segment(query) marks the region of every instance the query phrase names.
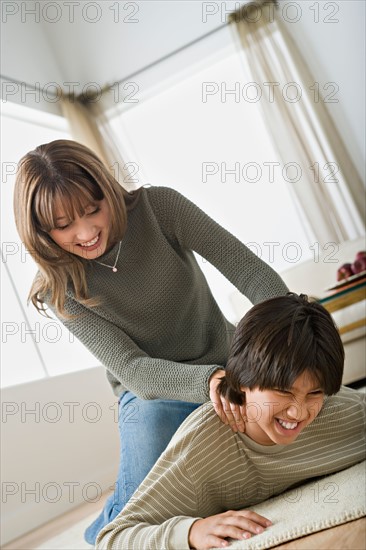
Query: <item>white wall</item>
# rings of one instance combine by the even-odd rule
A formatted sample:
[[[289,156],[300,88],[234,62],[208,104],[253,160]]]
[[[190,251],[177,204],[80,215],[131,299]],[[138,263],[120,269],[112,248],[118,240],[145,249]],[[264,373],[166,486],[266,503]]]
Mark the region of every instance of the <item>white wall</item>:
[[[117,398],[113,395],[103,367],[83,371],[41,380],[7,388],[2,391],[2,424],[1,428],[2,530],[1,535],[2,545],[12,540],[83,503],[99,500],[101,510],[104,500],[100,493],[113,486],[117,478],[119,450]]]
[[[1,42],[2,46],[1,81],[1,94],[2,100],[25,105],[31,108],[61,115],[58,102],[54,103],[51,94],[54,89],[51,85],[52,81],[58,83],[63,81],[54,53],[50,47],[42,25],[37,22],[35,17],[28,16],[23,18],[20,9],[21,5],[31,8],[36,2],[4,2],[2,6],[2,37]],[[11,84],[12,79],[17,80],[41,87],[46,87],[50,94],[50,100],[48,100],[47,91],[43,94],[33,90],[28,86],[22,86],[18,83]],[[37,67],[36,75],[35,79],[35,66]]]

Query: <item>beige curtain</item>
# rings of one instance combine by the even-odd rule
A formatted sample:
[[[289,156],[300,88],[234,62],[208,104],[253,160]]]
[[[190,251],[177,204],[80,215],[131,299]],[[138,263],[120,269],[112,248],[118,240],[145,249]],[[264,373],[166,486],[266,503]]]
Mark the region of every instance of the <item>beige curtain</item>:
[[[316,100],[315,80],[275,9],[275,2],[266,2],[262,4],[258,2],[246,5],[230,16],[230,27],[244,63],[246,76],[261,87],[263,94],[259,102],[263,117],[283,165],[296,162],[302,170],[299,181],[288,184],[295,201],[302,211],[320,243],[339,242],[364,235],[364,189],[361,179],[331,118],[321,97]]]
[[[97,99],[92,96],[77,96],[64,94],[61,98],[61,107],[63,114],[67,120],[72,138],[93,150],[123,187],[128,191],[134,190],[134,186],[130,182],[130,174],[122,157],[117,144],[108,120],[100,106],[100,95]]]

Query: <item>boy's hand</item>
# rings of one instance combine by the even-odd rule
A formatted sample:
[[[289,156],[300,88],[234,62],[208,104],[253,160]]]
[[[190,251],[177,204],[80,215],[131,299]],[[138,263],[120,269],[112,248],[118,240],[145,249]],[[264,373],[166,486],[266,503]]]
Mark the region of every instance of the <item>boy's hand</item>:
[[[189,534],[188,540],[190,548],[198,550],[204,550],[217,547],[225,547],[229,546],[229,542],[224,539],[228,537],[239,540],[251,538],[251,534],[258,534],[264,531],[265,528],[271,525],[270,521],[264,517],[252,511],[241,510],[237,511],[229,511],[202,519],[198,520],[192,524]]]
[[[217,388],[221,380],[225,375],[225,371],[220,369],[214,372],[210,379],[209,384],[210,390],[209,394],[215,410],[223,423],[230,425],[231,429],[235,432],[239,431],[243,433],[245,432],[245,405],[240,406],[231,403],[218,393]]]

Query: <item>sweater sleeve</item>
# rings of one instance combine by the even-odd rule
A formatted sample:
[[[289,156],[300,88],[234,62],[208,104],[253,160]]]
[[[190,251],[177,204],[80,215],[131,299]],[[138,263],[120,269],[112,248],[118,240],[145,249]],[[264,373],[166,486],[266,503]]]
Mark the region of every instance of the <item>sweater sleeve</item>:
[[[172,470],[166,470],[160,480],[152,481],[152,474],[147,477],[144,483],[119,515],[99,533],[96,543],[96,549],[154,550],[158,549],[170,549],[189,550],[188,536],[191,525],[199,518],[190,515],[192,508],[184,502],[194,501],[194,492],[190,482],[185,476],[183,470],[176,465]],[[145,482],[150,481],[150,485],[147,489]]]
[[[203,257],[214,266],[243,294],[254,304],[273,297],[286,294],[288,289],[283,281],[276,272],[233,235],[222,227],[192,202],[178,192],[168,187],[151,187],[149,191],[150,200],[158,217],[170,240],[178,242],[180,246],[193,250]]]
[[[65,306],[66,311],[72,315],[78,315],[77,319],[68,320],[58,317],[54,308],[48,304],[51,310],[68,329],[71,333],[75,335],[124,387],[142,399],[170,399],[198,403],[209,401],[209,379],[213,372],[223,367],[219,365],[202,365],[181,363],[163,359],[150,357],[119,327],[109,320],[103,318],[94,311],[84,306],[68,295]]]
[[[98,535],[96,543],[96,549],[154,550],[159,549],[170,549],[189,550],[188,538],[190,527],[199,517],[195,517],[198,507],[197,499],[200,489],[197,475],[193,484],[186,467],[189,455],[194,452],[194,430],[185,431],[186,422],[180,428],[165,451],[121,512],[113,521],[104,527]],[[204,474],[203,470],[200,478],[203,484]]]

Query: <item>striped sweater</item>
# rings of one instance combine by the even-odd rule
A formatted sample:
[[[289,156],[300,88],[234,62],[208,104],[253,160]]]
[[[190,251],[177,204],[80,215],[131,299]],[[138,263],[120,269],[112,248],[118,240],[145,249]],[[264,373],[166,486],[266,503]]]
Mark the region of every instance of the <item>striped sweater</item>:
[[[233,433],[230,428],[221,422],[210,403],[204,404],[189,416],[174,435],[169,445],[121,513],[99,533],[96,543],[96,549],[161,550],[189,550],[188,535],[191,526],[195,520],[217,514],[230,509],[240,509],[253,505],[282,492],[294,485],[314,477],[329,474],[348,467],[365,459],[365,394],[343,387],[338,394],[327,398],[321,411],[312,424],[307,427],[291,445],[262,446],[240,433]]]

